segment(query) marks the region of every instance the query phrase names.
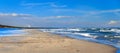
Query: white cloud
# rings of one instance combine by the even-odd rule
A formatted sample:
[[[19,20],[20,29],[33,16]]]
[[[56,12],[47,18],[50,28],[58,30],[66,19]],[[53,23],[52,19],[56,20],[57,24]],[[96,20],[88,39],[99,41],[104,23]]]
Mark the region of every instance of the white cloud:
[[[116,9],[112,10],[105,10],[101,11],[101,13],[105,13],[112,12],[120,12],[120,9]]]
[[[59,9],[50,9],[50,11],[52,11],[56,13],[72,13],[76,14],[75,13],[80,15],[78,16],[85,17],[101,17],[102,19],[102,15],[105,15],[112,14],[117,16],[120,17],[120,9],[107,10],[103,10],[93,11],[87,10],[89,11],[75,9],[63,9],[57,8]]]
[[[57,5],[57,3],[53,2],[46,2],[44,3],[21,3],[22,6],[32,7],[37,6],[46,6],[51,7],[60,8],[67,7],[67,5]]]
[[[120,9],[114,9],[112,10],[101,10],[95,11],[91,11],[84,13],[86,11],[83,11],[84,15],[82,16],[87,17],[96,17],[96,16],[100,18],[104,18],[103,19],[106,17],[112,17],[115,16],[113,17],[119,19],[120,15]],[[105,15],[105,16],[104,17],[104,15]],[[108,18],[108,19],[109,19],[110,18]]]
[[[67,5],[58,5],[54,3],[51,3],[50,6],[53,7],[57,8],[62,7],[60,8],[64,7],[67,7]]]
[[[25,6],[37,6],[44,5],[48,5],[52,3],[50,2],[46,2],[48,3],[23,3],[20,5]]]
[[[73,16],[55,16],[55,18],[71,18],[75,16]]]
[[[94,11],[88,12],[91,14],[97,14],[108,13],[119,13],[120,11],[120,9],[115,9],[111,10],[104,10]]]
[[[28,17],[33,15],[27,14],[23,14],[11,13],[0,13],[0,17],[9,17],[7,16],[14,17]]]
[[[110,25],[114,25],[119,23],[119,21],[111,20],[111,22],[110,20],[108,24]]]
[[[62,19],[67,18],[71,18],[71,19],[76,17],[78,16],[48,16],[46,17],[41,17],[44,19],[57,19],[64,18]]]

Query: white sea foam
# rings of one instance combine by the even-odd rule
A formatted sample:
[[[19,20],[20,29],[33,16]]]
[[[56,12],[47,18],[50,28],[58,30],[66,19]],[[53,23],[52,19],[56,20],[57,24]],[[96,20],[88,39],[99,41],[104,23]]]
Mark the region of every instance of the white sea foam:
[[[107,30],[101,29],[100,32],[113,32],[111,30]]]
[[[73,33],[75,34],[87,37],[93,38],[97,38],[99,36],[95,36],[91,35],[93,33]]]
[[[113,32],[120,33],[120,29],[114,29],[106,30],[108,29],[104,30],[106,29],[101,29],[100,32]]]
[[[80,29],[76,28],[74,29],[70,28],[72,29],[40,29],[41,31],[46,32],[74,32],[85,31],[85,29]]]
[[[67,31],[80,31],[82,30],[75,28],[77,29],[67,29]]]
[[[118,33],[120,33],[120,29],[111,29],[110,31]]]

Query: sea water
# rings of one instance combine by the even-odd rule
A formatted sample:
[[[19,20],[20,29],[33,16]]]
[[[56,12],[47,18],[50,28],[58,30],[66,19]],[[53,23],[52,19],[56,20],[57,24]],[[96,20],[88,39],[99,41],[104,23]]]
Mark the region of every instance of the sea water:
[[[0,28],[0,36],[13,36],[15,34],[23,34],[24,33],[21,29],[11,28]]]

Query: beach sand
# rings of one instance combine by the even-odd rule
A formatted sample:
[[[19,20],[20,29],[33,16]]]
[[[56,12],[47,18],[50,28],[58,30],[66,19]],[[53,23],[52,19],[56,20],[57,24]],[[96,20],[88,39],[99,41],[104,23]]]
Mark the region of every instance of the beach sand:
[[[115,47],[114,49],[114,47],[102,44],[95,43],[82,40],[78,40],[66,37],[62,37],[57,35],[52,34],[38,31],[36,30],[32,30],[32,29],[30,30],[26,30],[24,31],[30,34],[27,34],[19,36],[4,37],[0,37],[0,53],[115,53],[116,49]]]

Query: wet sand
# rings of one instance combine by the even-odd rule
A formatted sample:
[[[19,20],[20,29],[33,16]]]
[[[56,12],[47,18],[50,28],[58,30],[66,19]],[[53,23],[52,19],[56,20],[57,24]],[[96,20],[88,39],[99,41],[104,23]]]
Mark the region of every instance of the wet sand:
[[[114,49],[114,47],[102,44],[95,43],[82,40],[71,39],[71,38],[66,37],[62,37],[58,35],[48,33],[42,32],[36,30],[32,30],[32,29],[30,30],[26,30],[24,31],[30,34],[21,34],[23,35],[17,34],[21,36],[2,37],[0,37],[0,53],[115,53],[116,49],[115,47]]]

